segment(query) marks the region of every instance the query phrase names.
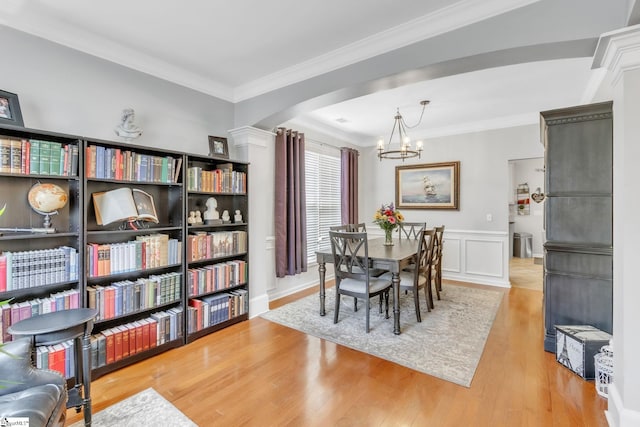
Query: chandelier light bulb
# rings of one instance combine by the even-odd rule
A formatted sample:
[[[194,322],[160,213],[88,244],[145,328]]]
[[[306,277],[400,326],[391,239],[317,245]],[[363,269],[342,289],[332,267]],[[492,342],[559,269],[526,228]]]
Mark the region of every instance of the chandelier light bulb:
[[[385,144],[383,139],[378,139],[377,146],[378,156],[380,160],[385,159],[399,159],[403,161],[408,158],[419,157],[420,159],[423,148],[423,141],[416,142],[416,150],[412,149],[411,140],[407,133],[407,129],[413,129],[421,123],[426,105],[431,101],[424,100],[419,103],[422,107],[422,112],[418,121],[415,125],[411,126],[406,124],[398,108],[394,119],[394,123],[388,143],[388,146],[385,150]],[[398,134],[399,147],[393,148],[392,143],[396,130]]]

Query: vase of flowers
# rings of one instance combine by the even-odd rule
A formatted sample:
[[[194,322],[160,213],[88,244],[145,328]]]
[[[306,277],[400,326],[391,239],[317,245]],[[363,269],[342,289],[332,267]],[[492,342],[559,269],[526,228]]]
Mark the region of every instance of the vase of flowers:
[[[393,245],[392,233],[394,229],[398,227],[401,222],[405,219],[399,210],[395,209],[394,203],[391,203],[387,205],[383,205],[375,212],[374,219],[374,223],[378,224],[385,232],[385,240],[384,245],[389,246]]]

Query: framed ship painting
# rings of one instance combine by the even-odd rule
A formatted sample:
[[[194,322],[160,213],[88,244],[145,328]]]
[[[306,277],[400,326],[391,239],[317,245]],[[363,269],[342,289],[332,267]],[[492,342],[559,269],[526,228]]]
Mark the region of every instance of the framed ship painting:
[[[459,210],[459,177],[460,161],[401,166],[396,166],[396,207],[404,209],[444,209]]]

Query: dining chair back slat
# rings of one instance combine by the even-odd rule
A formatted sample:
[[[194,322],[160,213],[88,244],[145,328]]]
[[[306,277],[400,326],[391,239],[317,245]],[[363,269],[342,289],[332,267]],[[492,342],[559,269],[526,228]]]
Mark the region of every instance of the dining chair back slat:
[[[389,289],[391,288],[391,281],[371,276],[370,261],[368,254],[368,241],[366,232],[357,232],[329,231],[332,254],[334,259],[336,300],[335,304],[334,323],[338,322],[341,294],[365,300],[366,324],[366,332],[369,333],[369,301],[371,297],[380,296],[380,312],[382,312],[382,299],[386,301],[386,317],[388,318]],[[357,304],[354,304],[354,311],[357,310]]]

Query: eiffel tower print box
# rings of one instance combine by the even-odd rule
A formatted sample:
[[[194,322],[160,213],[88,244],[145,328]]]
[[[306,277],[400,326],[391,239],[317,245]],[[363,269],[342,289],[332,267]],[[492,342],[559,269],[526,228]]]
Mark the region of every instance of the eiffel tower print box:
[[[556,360],[563,365],[586,380],[594,379],[595,375],[594,361],[594,357],[604,345],[608,345],[611,335],[592,326],[588,325],[556,325]]]

